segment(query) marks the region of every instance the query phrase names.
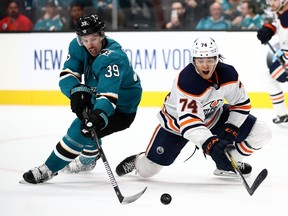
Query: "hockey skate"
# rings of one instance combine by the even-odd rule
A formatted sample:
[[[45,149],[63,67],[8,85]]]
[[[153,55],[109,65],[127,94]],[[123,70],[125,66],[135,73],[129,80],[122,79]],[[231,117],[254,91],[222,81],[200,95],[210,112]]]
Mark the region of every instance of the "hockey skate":
[[[95,168],[97,159],[99,159],[99,156],[98,158],[94,158],[93,161],[87,164],[83,164],[80,159],[80,157],[77,157],[67,165],[61,170],[62,172],[71,174],[76,173],[83,172],[87,172],[91,171]]]
[[[58,174],[57,172],[53,173],[45,164],[42,165],[34,168],[28,171],[23,174],[23,179],[27,182],[33,184],[43,183],[51,179]]]
[[[248,177],[248,175],[249,177],[252,171],[252,166],[250,164],[242,162],[238,161],[240,162],[237,162],[237,164],[243,175],[244,176]],[[236,172],[234,171],[228,171],[216,169],[215,168],[214,175],[219,176],[223,176],[236,177],[238,176]]]
[[[287,123],[288,125],[288,114],[287,114],[283,116],[278,116],[271,121],[274,121],[272,122],[276,124]]]
[[[116,168],[116,172],[118,176],[122,176],[127,174],[131,172],[136,169],[135,166],[135,159],[142,153],[134,155],[133,155],[126,158],[120,163],[119,164]]]

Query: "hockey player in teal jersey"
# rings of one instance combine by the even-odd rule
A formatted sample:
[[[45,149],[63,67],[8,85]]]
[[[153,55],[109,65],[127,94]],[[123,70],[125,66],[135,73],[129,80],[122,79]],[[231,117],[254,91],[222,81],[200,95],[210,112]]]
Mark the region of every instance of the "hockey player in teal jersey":
[[[24,173],[23,177],[25,181],[33,184],[42,183],[54,177],[61,170],[72,173],[92,170],[95,166],[98,155],[98,151],[95,142],[92,140],[90,132],[92,127],[97,133],[100,144],[103,137],[113,133],[130,127],[136,115],[137,109],[141,99],[142,89],[138,75],[134,71],[127,56],[119,44],[114,40],[105,36],[104,30],[105,26],[104,22],[99,19],[97,15],[81,17],[77,24],[76,31],[77,37],[70,42],[68,56],[60,75],[59,85],[62,93],[70,99],[71,109],[78,117],[73,121],[66,134],[58,143],[44,164],[34,168]],[[88,121],[92,126],[86,125],[81,112],[85,109],[91,110],[88,115]]]
[[[271,138],[271,132],[266,123],[250,114],[251,107],[249,98],[236,70],[233,66],[223,63],[222,58],[218,51],[218,46],[212,38],[201,37],[195,40],[192,49],[192,60],[178,75],[175,79],[170,92],[167,96],[161,109],[158,114],[158,118],[160,123],[156,128],[147,147],[145,152],[130,156],[123,160],[116,168],[116,172],[120,177],[136,169],[138,175],[146,178],[156,175],[164,167],[172,164],[189,141],[193,143],[207,155],[209,155],[215,163],[217,168],[214,172],[215,175],[224,176],[237,176],[225,154],[224,150],[229,145],[233,145],[235,148],[231,153],[236,161],[243,175],[249,175],[253,168],[248,164],[241,161],[259,150],[268,143]],[[223,103],[226,99],[227,103]]]

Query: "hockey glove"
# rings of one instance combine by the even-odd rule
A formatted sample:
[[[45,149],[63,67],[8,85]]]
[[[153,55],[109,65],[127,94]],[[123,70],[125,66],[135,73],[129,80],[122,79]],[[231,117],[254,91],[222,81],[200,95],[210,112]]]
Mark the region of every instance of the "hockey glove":
[[[82,125],[82,128],[81,133],[86,137],[91,137],[91,129],[94,129],[96,133],[97,133],[106,127],[108,123],[108,119],[105,113],[101,110],[96,109],[96,110],[91,111],[89,115],[88,113],[88,119],[85,119],[85,120]]]
[[[209,138],[203,143],[202,148],[204,152],[206,155],[210,155],[215,163],[218,169],[223,170],[229,171],[233,171],[234,170],[229,160],[226,156],[225,151],[225,147],[226,149],[227,145],[231,145],[231,143],[227,141],[223,140],[220,140],[217,136],[213,136]]]
[[[231,124],[227,123],[225,124],[224,125],[224,130],[219,136],[220,139],[228,141],[231,143],[235,141],[239,132],[239,128]]]
[[[276,30],[275,26],[271,24],[267,23],[263,25],[262,28],[259,29],[257,33],[257,37],[261,42],[262,44],[266,44],[272,37],[275,34]]]
[[[91,101],[93,92],[92,91],[88,86],[81,84],[76,86],[71,90],[70,103],[71,109],[73,113],[75,113],[80,120],[82,120],[84,119],[82,113],[82,111],[86,108],[90,109],[89,110],[93,108],[92,103]]]

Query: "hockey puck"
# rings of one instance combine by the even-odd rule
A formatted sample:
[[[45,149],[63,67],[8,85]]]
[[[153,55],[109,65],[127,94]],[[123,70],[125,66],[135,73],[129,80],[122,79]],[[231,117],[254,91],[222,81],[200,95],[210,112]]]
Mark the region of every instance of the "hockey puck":
[[[164,193],[163,195],[162,193],[160,200],[162,203],[162,204],[167,205],[171,202],[172,198],[170,194],[166,193]]]

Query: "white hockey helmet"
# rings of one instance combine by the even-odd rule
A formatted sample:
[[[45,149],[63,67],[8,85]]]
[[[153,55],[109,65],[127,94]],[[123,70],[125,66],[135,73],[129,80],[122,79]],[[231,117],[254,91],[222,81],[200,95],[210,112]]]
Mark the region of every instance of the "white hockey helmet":
[[[209,37],[200,37],[195,40],[192,47],[192,59],[191,59],[193,66],[194,64],[194,58],[197,57],[203,58],[208,57],[216,57],[216,64],[215,64],[216,66],[219,60],[219,52],[218,47],[214,39],[213,39]]]

